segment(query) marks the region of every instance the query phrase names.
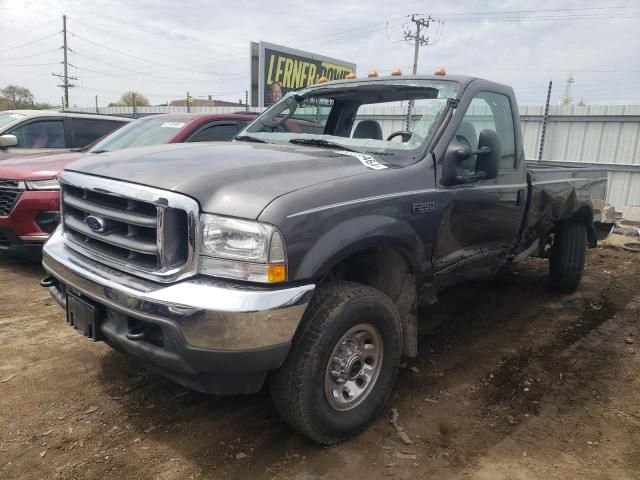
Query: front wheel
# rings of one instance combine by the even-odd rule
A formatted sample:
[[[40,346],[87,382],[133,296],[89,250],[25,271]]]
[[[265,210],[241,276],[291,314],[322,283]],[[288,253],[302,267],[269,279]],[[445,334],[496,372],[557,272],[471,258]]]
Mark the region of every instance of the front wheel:
[[[370,287],[348,282],[340,282],[318,289],[294,338],[292,349],[283,366],[273,374],[270,382],[272,398],[279,414],[291,427],[320,444],[332,444],[347,438],[363,430],[382,407],[391,391],[400,361],[403,342],[402,324],[399,313],[391,300],[379,291]]]

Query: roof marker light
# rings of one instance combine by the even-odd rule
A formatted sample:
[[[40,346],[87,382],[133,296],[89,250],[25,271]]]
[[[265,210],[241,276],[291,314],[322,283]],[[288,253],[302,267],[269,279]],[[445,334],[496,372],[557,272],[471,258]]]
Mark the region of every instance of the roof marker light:
[[[373,70],[369,72],[368,77],[378,77],[378,72],[375,70]]]
[[[396,68],[391,72],[391,76],[401,76],[402,74],[402,72],[400,68]]]
[[[446,71],[444,67],[440,66],[442,67],[438,67],[434,73],[434,75],[446,76]]]
[[[351,72],[344,78],[347,79],[356,79],[357,77],[357,76],[355,72]]]

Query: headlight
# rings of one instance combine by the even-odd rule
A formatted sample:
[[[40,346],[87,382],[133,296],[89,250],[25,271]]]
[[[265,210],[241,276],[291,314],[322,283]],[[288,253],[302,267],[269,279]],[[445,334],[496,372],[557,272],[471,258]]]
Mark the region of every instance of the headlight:
[[[259,222],[236,219],[207,214],[203,214],[200,218],[201,230],[201,238],[199,243],[200,263],[199,267],[201,273],[209,275],[257,282],[272,283],[283,282],[287,279],[286,264],[286,254],[283,238],[279,231],[273,226]]]
[[[46,180],[34,180],[25,182],[27,189],[32,190],[59,190],[60,188],[59,183],[57,179],[48,179]]]

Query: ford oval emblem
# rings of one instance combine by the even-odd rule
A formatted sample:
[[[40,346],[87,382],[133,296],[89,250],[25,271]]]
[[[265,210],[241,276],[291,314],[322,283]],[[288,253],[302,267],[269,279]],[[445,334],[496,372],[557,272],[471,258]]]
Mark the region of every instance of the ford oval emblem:
[[[85,218],[84,223],[93,231],[99,233],[104,233],[107,226],[105,220],[99,217],[92,215],[90,215]]]

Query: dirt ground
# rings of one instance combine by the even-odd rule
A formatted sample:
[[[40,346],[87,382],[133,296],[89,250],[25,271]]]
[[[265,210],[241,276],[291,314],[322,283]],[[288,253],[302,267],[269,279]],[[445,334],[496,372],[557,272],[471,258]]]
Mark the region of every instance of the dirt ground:
[[[0,309],[0,478],[201,479],[343,479],[347,478],[456,479],[640,479],[640,253],[630,253],[611,245],[590,251],[582,286],[573,296],[550,293],[546,281],[547,262],[533,258],[492,281],[467,284],[444,293],[437,304],[421,308],[420,355],[402,368],[391,400],[370,428],[356,439],[331,447],[318,447],[287,428],[276,416],[266,391],[250,397],[218,398],[192,392],[146,371],[102,343],[92,343],[66,325],[63,312],[37,284],[42,273],[38,265],[0,258],[0,283],[4,297]],[[399,410],[398,422],[414,443],[405,446],[389,421],[392,409]]]

